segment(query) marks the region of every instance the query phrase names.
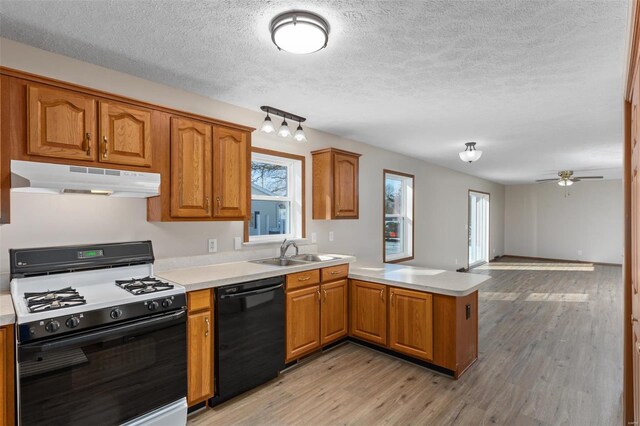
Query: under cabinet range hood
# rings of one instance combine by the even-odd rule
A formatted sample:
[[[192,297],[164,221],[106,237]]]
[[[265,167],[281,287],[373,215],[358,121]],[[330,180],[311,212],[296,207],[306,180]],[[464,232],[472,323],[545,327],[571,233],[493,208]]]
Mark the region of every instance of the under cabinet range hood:
[[[16,192],[47,193],[55,193],[59,194],[68,193],[97,194],[118,197],[145,198],[159,195],[160,174],[141,172],[47,163],[11,160],[11,191]]]

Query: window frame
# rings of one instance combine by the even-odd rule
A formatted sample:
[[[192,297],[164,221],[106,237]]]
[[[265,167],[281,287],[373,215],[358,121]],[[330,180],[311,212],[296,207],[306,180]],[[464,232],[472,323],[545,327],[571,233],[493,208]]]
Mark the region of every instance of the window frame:
[[[305,157],[303,156],[262,148],[252,147],[249,160],[248,179],[249,192],[248,203],[248,214],[244,222],[244,243],[260,243],[281,242],[283,238],[292,239],[301,239],[306,238],[306,211],[305,188]],[[274,163],[280,162],[284,165],[292,164],[292,161],[300,161],[300,203],[296,206],[296,197],[294,193],[295,189],[292,190],[292,180],[296,178],[289,167],[288,176],[288,196],[257,196],[258,199],[278,201],[290,201],[290,213],[292,216],[299,212],[300,221],[300,236],[296,235],[296,231],[285,234],[257,235],[250,236],[250,224],[252,217],[252,203],[254,199],[251,188],[251,165],[254,160],[254,153],[260,156],[275,157]],[[297,227],[297,221],[290,220],[290,227]]]
[[[415,175],[387,169],[383,169],[383,177],[382,182],[383,186],[382,197],[382,237],[383,259],[383,263],[397,263],[405,261],[413,260],[415,256]],[[403,246],[403,252],[396,256],[387,256],[385,235],[386,231],[386,221],[387,217],[386,210],[386,183],[388,174],[403,179],[403,189],[406,195],[407,181],[411,180],[411,197],[406,196],[402,207],[403,213],[397,217],[405,217],[404,224],[403,235],[405,235]],[[407,202],[411,199],[411,209],[407,212]],[[410,224],[410,232],[407,232],[407,228]],[[410,241],[407,240],[406,236],[410,236]]]

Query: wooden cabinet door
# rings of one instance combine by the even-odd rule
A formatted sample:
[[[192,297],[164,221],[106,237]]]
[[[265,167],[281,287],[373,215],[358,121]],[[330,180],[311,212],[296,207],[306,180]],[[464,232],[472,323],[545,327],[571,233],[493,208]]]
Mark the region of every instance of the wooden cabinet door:
[[[351,302],[350,311],[350,334],[355,337],[381,345],[387,345],[387,315],[386,298],[387,288],[385,285],[355,280],[351,280],[350,291],[350,298]]]
[[[28,141],[27,150],[28,154],[66,159],[94,161],[96,157],[96,111],[95,102],[92,98],[68,91],[36,85],[28,85],[28,111],[27,115],[28,127]]]
[[[188,351],[188,405],[192,405],[213,396],[213,337],[212,316],[210,311],[206,311],[201,313],[191,314],[188,317],[188,333],[187,337]]]
[[[318,285],[310,287],[287,292],[286,297],[286,332],[287,336],[286,343],[286,360],[291,361],[320,347],[320,287]]]
[[[213,184],[214,206],[214,216],[220,218],[244,218],[247,210],[247,184],[248,164],[250,156],[247,134],[241,131],[220,127],[216,127],[214,137],[214,177]]]
[[[408,355],[427,360],[433,360],[433,304],[432,295],[427,293],[391,287],[389,291],[389,348]]]
[[[337,218],[358,218],[359,209],[358,190],[358,159],[357,157],[340,153],[335,153],[333,158],[334,186],[334,216]]]
[[[185,218],[207,218],[212,216],[211,200],[212,190],[212,130],[210,125],[197,121],[174,117],[171,120],[171,216]]]
[[[14,387],[14,368],[15,364],[14,351],[14,325],[9,325],[4,327],[0,327],[0,426],[12,426],[15,422],[14,397],[15,390]]]
[[[322,284],[321,289],[322,304],[321,305],[321,342],[323,345],[329,343],[345,336],[348,334],[347,315],[348,281],[346,279],[334,282]]]
[[[100,102],[99,108],[100,114],[99,138],[100,144],[100,151],[98,158],[100,162],[125,165],[147,167],[151,166],[151,152],[152,148],[151,139],[151,111],[114,102]]]

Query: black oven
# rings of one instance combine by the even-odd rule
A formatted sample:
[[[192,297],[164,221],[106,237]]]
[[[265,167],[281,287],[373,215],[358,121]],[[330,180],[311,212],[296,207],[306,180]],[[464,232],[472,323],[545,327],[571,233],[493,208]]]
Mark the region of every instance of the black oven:
[[[68,336],[25,344],[18,345],[18,377],[19,419],[22,426],[39,425],[117,425],[140,416],[157,408],[185,397],[187,392],[186,313],[184,309]]]

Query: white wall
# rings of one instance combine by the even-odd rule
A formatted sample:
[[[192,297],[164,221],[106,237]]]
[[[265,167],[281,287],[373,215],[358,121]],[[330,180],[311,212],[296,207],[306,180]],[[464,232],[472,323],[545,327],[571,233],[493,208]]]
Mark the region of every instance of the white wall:
[[[506,186],[505,227],[505,253],[513,255],[622,264],[623,248],[623,185],[621,180],[607,180],[605,181],[583,181],[575,184],[569,188],[569,196],[565,197],[564,189],[553,183]]]
[[[416,219],[415,264],[451,269],[467,266],[467,190],[474,189],[491,193],[491,235],[492,255],[503,255],[504,186],[463,174],[418,160],[309,128],[305,128],[310,142],[303,144],[258,132],[253,133],[253,145],[306,156],[307,235],[317,231],[319,251],[354,254],[361,259],[382,261],[382,170],[386,168],[416,174]],[[218,238],[218,251],[233,251],[233,237],[242,235],[242,224],[237,222],[193,223],[150,223],[145,220],[146,204],[143,200],[113,199],[99,196],[22,194],[11,193],[11,224],[0,226],[0,271],[8,271],[8,248],[143,239],[152,239],[157,258],[206,254],[206,238]],[[263,114],[117,72],[0,38],[0,65],[50,77],[146,101],[258,128],[263,118]],[[360,220],[311,221],[311,160],[310,151],[331,146],[360,153]],[[335,241],[328,242],[328,231],[334,231]]]

